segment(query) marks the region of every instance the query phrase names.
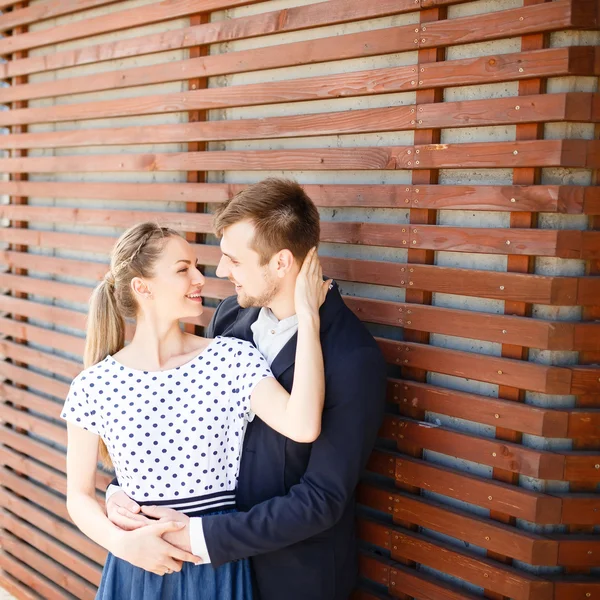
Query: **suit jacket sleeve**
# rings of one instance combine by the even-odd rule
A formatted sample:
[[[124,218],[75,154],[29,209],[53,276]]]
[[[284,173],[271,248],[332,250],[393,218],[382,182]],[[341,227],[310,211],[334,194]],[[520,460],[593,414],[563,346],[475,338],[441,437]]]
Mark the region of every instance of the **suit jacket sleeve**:
[[[383,416],[386,380],[385,364],[378,348],[356,348],[349,357],[327,374],[326,387],[327,395],[320,436],[313,444],[307,469],[300,483],[292,487],[286,495],[273,498],[255,506],[248,511],[203,517],[203,529],[212,563],[215,567],[229,561],[274,551],[311,537],[332,527],[341,517],[351,498],[375,441]]]

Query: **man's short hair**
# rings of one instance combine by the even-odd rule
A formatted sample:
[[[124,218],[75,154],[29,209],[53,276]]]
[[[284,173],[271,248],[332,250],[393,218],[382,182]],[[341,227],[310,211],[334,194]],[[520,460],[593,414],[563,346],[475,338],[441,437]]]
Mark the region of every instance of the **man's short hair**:
[[[299,263],[303,261],[311,248],[318,245],[320,234],[320,223],[318,209],[298,183],[289,179],[275,178],[268,178],[260,182],[249,186],[217,208],[214,220],[214,229],[217,236],[221,237],[225,228],[242,221],[250,221],[255,227],[255,233],[251,246],[260,256],[261,264],[266,264],[276,252],[287,248]]]

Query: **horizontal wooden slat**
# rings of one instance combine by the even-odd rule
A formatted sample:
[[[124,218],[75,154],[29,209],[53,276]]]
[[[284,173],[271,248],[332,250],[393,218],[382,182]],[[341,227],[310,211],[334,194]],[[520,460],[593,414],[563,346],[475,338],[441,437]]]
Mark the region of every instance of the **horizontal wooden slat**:
[[[36,388],[46,394],[55,396],[64,400],[69,390],[69,385],[56,379],[48,377],[39,373],[10,363],[6,361],[0,361],[0,374],[5,378],[22,383],[27,383],[28,387]],[[21,344],[15,344],[16,348]]]
[[[537,211],[576,214],[600,214],[600,187],[538,185],[534,186],[487,186],[421,185],[304,185],[304,189],[318,206],[388,208],[433,208],[451,210]],[[19,181],[0,181],[0,193],[14,196],[86,199],[134,200],[197,203],[222,202],[244,189],[245,185],[225,184],[212,184],[109,183],[91,183]]]
[[[535,565],[556,565],[558,556],[558,542],[535,534],[525,532],[510,526],[495,522],[434,502],[393,490],[381,489],[362,484],[359,488],[359,501],[393,516],[395,521],[404,521],[424,527],[516,559]]]
[[[569,412],[568,437],[583,439],[589,438],[596,439],[600,437],[600,409],[574,409]]]
[[[5,382],[0,383],[0,398],[11,403],[20,409],[30,409],[39,414],[51,419],[60,419],[62,406],[62,402],[53,401],[30,392],[20,387],[16,387]]]
[[[474,253],[549,256],[565,258],[587,258],[600,247],[600,234],[593,232],[582,232],[575,230],[561,230],[484,228],[447,227],[435,225],[395,225],[371,223],[335,222],[322,221],[321,226],[321,240],[329,242],[446,251]]]
[[[40,596],[24,585],[6,571],[0,571],[0,586],[7,592],[20,600],[40,600]]]
[[[23,316],[58,325],[60,325],[84,331],[86,327],[86,314],[55,306],[51,304],[44,304],[14,297],[5,295],[0,295],[0,311],[7,311],[15,315]]]
[[[14,449],[23,454],[29,456],[34,456],[39,461],[62,473],[66,473],[66,460],[65,453],[29,436],[4,427],[2,430],[2,442],[7,446]],[[99,493],[104,493],[108,485],[114,476],[99,470],[96,473],[96,487]],[[24,470],[23,465],[20,470]]]
[[[465,127],[533,122],[564,121],[593,121],[591,110],[595,93],[571,93],[533,96],[522,99],[504,98],[418,105],[408,105],[328,113],[222,121],[210,121],[193,123],[130,127],[63,130],[59,132],[29,133],[7,135],[0,137],[0,148],[39,148],[82,147],[124,144],[178,143],[182,142],[295,137],[408,130],[431,127]]]
[[[61,522],[33,503],[3,488],[0,488],[0,506],[8,510],[46,532],[78,552],[101,565],[105,562],[106,551],[94,543],[88,538],[79,532],[74,526]]]
[[[570,367],[572,374],[572,382],[571,386],[573,394],[587,393],[589,391],[596,393],[600,392],[600,374],[597,367],[584,365],[577,365]],[[599,296],[595,296],[597,301]],[[600,280],[600,277],[594,278]]]
[[[4,13],[0,15],[0,31],[5,31],[15,27],[38,22],[92,8],[110,4],[114,4],[117,0],[47,0],[30,6]]]
[[[330,0],[312,5],[292,7],[251,16],[213,22],[206,24],[163,31],[159,33],[124,39],[38,56],[28,57],[0,65],[0,77],[23,75],[37,72],[135,56],[220,42],[294,31],[326,25],[330,25],[415,11],[415,0],[364,0],[359,5],[342,0]]]
[[[31,481],[17,475],[3,467],[0,470],[0,484],[12,490],[17,494],[24,497],[37,504],[59,517],[70,522],[71,521],[67,511],[64,498],[56,494],[50,492],[37,485]]]
[[[64,474],[49,469],[45,466],[34,460],[16,452],[6,447],[0,447],[0,452],[2,459],[2,464],[15,470],[21,475],[26,475],[47,488],[60,493],[66,496],[67,488],[67,480]],[[103,494],[97,494],[97,498],[99,502],[103,502]]]
[[[597,577],[588,577],[580,576],[576,579],[562,578],[554,582],[555,590],[555,600],[590,600],[590,598],[596,598],[600,593],[600,582]]]
[[[388,588],[395,597],[399,594],[406,594],[421,600],[476,600],[478,597],[451,583],[446,582],[442,584],[433,577],[403,566],[399,563],[387,560],[375,555],[361,554],[359,558],[360,569],[367,577]]]
[[[0,525],[16,537],[24,540],[43,554],[50,557],[70,570],[78,577],[71,577],[67,583],[69,591],[83,597],[92,593],[92,599],[96,591],[93,587],[99,585],[101,577],[101,569],[95,564],[74,552],[66,546],[57,542],[49,536],[4,510],[0,512]],[[86,581],[92,584],[91,587]]]
[[[406,416],[417,417],[420,411],[429,411],[493,426],[509,429],[538,436],[558,438],[568,437],[568,423],[571,416],[569,411],[563,410],[541,408],[530,405],[449,389],[412,381],[391,379],[388,383],[388,400],[398,405],[399,412]]]
[[[435,47],[495,39],[505,36],[506,26],[510,26],[511,35],[522,33],[566,29],[573,27],[571,8],[571,1],[563,0],[550,5],[496,13],[492,19],[486,14],[434,23],[428,23],[426,34],[418,34],[414,40],[413,25],[366,31],[280,45],[275,48],[265,47],[184,60],[173,63],[145,66],[51,81],[25,84],[8,88],[0,88],[0,102],[10,102],[91,92],[174,81],[196,77],[214,77],[227,74],[343,60],[413,50],[417,47]]]
[[[559,544],[558,565],[580,568],[585,567],[600,567],[600,541],[597,536],[589,535],[558,535],[554,537],[557,539]]]
[[[541,479],[562,480],[565,474],[565,457],[559,454],[534,450],[518,444],[456,432],[440,426],[387,415],[380,431],[380,436],[397,442],[399,448],[406,448],[407,444],[418,448],[422,448],[443,454],[503,469],[508,471]]]
[[[545,393],[564,394],[571,393],[572,369],[565,367],[554,367],[517,360],[479,354],[408,342],[396,342],[379,338],[378,341],[388,362],[408,367],[420,368],[440,373],[503,385],[510,385],[516,387]]]
[[[441,542],[410,531],[388,526],[369,519],[359,519],[358,531],[360,538],[372,544],[384,547],[389,551],[393,560],[409,560],[429,567],[516,600],[553,600],[553,584],[502,564],[466,551],[461,551]]]
[[[591,494],[573,494],[560,496],[562,503],[562,517],[561,522],[566,524],[583,525],[600,525],[600,503],[597,495]]]
[[[0,550],[0,568],[14,577],[31,589],[40,594],[37,598],[42,598],[46,600],[72,600],[75,598],[70,595],[66,596],[64,590],[40,575],[37,571],[26,564],[15,558],[10,554]]]
[[[568,258],[586,258],[589,252],[600,252],[600,233],[574,230],[509,229],[499,228],[494,229],[447,227],[432,225],[422,225],[416,226],[352,222],[335,222],[321,221],[321,240],[327,242],[407,248],[429,249],[459,252],[545,256]],[[5,205],[0,208],[0,217],[21,221],[56,222],[83,225],[113,226],[126,228],[142,221],[150,220],[182,231],[204,233],[212,233],[212,216],[208,214],[170,213],[150,211],[88,209],[17,205]],[[4,237],[29,234],[16,231],[4,233]]]
[[[182,231],[208,233],[212,231],[212,215],[199,213],[128,210],[87,209],[20,205],[1,205],[0,210],[0,218],[23,221],[34,221],[81,225],[91,225],[127,228],[143,221],[152,221]]]
[[[65,428],[48,422],[29,413],[30,412],[15,409],[5,404],[0,404],[0,420],[31,433],[37,437],[41,437],[51,441],[64,447],[67,445],[67,433]]]
[[[44,122],[56,122],[197,110],[338,98],[398,92],[455,85],[473,85],[503,81],[517,80],[539,76],[584,75],[592,76],[596,73],[594,49],[584,47],[568,47],[513,54],[505,54],[429,64],[419,79],[415,79],[414,67],[394,67],[292,80],[243,85],[150,96],[46,107],[17,109],[0,113],[0,126]]]
[[[588,323],[585,334],[576,340],[575,335],[577,324],[568,322],[560,322],[503,315],[476,313],[472,311],[449,309],[433,306],[409,304],[355,297],[346,297],[345,302],[362,321],[400,326],[407,330],[416,330],[501,343],[512,343],[534,348],[560,350],[581,349],[581,346],[600,347],[600,325]]]
[[[15,343],[4,339],[0,339],[0,352],[4,357],[30,364],[35,365],[36,369],[40,369],[52,374],[56,374],[71,379],[75,378],[79,374],[83,368],[81,364],[65,358],[28,347],[22,344]]]
[[[321,260],[326,274],[336,279],[438,292],[510,300],[527,299],[536,303],[568,306],[578,304],[595,304],[595,286],[600,294],[600,283],[593,277],[556,277],[450,268],[427,265],[407,265],[399,263],[344,259],[322,256]],[[0,240],[10,243],[84,251],[93,251],[108,254],[116,239],[109,237],[19,229],[0,229]],[[89,292],[82,292],[73,286],[56,282],[30,281],[11,275],[1,275],[0,286],[9,287],[27,293],[50,295],[64,293],[73,301],[87,303]],[[198,259],[202,264],[216,265],[221,255],[218,246],[196,245]],[[70,269],[69,274],[75,274],[76,265],[70,265],[66,259],[52,259],[53,269]],[[89,267],[89,276],[99,277],[104,274],[106,267],[91,263]],[[222,287],[217,298],[233,294],[233,288],[226,282],[221,282]],[[215,283],[209,279],[205,290],[208,295]],[[50,264],[50,258],[39,257],[41,265]],[[86,277],[85,266],[77,276]]]
[[[590,452],[567,453],[565,457],[565,479],[569,481],[585,481],[589,483],[594,482],[600,483],[600,452]],[[600,566],[600,561],[597,565]]]
[[[564,167],[597,168],[600,164],[600,142],[585,140],[543,140],[537,141],[451,144],[414,146],[234,151],[172,153],[154,154],[80,155],[53,157],[0,158],[0,170],[13,173],[176,171],[304,169],[309,170],[373,170],[467,168],[490,168],[524,166],[537,167],[560,166]]]
[[[91,18],[41,30],[22,34],[0,40],[0,55],[9,54],[19,51],[102,34],[178,18],[187,16],[201,12],[209,12],[254,3],[260,0],[203,0],[201,7],[192,0],[162,0],[162,1]]]
[[[413,486],[525,520],[540,524],[555,524],[561,521],[561,500],[552,496],[527,490],[490,479],[484,479],[446,467],[442,467],[432,463],[377,449],[370,457],[368,467],[370,471],[389,477],[402,484]]]
[[[4,550],[27,564],[35,565],[36,571],[42,574],[58,585],[73,593],[75,597],[84,600],[93,600],[96,593],[96,588],[76,575],[67,570],[58,563],[51,559],[41,551],[7,532],[4,528],[0,532],[0,542]]]
[[[0,317],[0,330],[13,338],[26,340],[50,347],[65,352],[82,356],[85,340],[71,335],[54,331],[49,337],[47,328],[36,326],[26,323]]]

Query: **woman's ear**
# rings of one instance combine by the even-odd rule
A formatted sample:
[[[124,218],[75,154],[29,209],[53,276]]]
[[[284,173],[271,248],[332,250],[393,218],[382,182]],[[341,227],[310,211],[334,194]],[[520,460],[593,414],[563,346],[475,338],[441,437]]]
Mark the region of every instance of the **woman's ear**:
[[[136,277],[131,280],[131,288],[135,296],[139,299],[146,299],[152,297],[152,293],[147,284],[141,277]]]

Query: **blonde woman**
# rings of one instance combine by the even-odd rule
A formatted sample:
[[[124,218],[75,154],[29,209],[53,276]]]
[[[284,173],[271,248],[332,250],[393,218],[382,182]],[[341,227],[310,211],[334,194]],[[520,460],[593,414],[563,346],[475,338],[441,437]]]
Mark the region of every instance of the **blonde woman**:
[[[290,395],[274,379],[265,360],[250,343],[232,338],[203,339],[183,332],[178,321],[202,314],[201,292],[205,279],[198,269],[192,247],[173,230],[145,222],[125,232],[112,251],[110,271],[92,295],[84,360],[86,368],[73,382],[61,416],[68,421],[67,506],[72,519],[82,532],[109,551],[98,595],[98,599],[247,600],[253,596],[248,562],[244,559],[215,568],[198,563],[197,558],[168,544],[161,536],[180,527],[176,522],[161,522],[132,531],[123,531],[109,521],[95,499],[95,471],[99,452],[113,464],[122,489],[139,504],[171,507],[195,517],[234,509],[236,484],[245,425],[253,413],[278,432],[298,442],[312,442],[319,436],[324,394],[323,358],[319,339],[319,308],[326,296],[329,282],[324,283],[315,250],[310,252],[303,265],[296,286],[296,310],[299,322],[294,385]],[[125,346],[125,321],[127,317],[136,319],[135,334],[130,344]]]

